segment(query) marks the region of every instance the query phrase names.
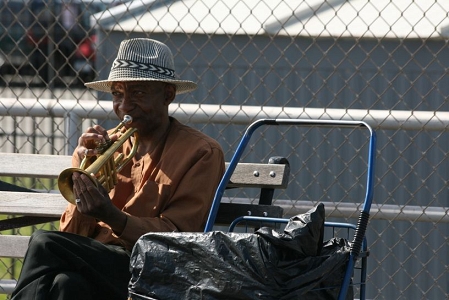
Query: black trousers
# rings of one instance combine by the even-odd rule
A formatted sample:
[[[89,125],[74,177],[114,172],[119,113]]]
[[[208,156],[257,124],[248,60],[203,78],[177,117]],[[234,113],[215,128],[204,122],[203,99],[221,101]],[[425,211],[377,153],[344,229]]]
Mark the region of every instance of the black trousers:
[[[54,231],[39,231],[35,232],[31,237],[18,283],[12,295],[13,300],[22,299],[26,300],[37,299],[41,300],[56,299],[84,299],[109,299],[126,300],[128,293],[128,283],[131,277],[129,271],[130,253],[120,246],[105,245],[92,239],[73,234]]]

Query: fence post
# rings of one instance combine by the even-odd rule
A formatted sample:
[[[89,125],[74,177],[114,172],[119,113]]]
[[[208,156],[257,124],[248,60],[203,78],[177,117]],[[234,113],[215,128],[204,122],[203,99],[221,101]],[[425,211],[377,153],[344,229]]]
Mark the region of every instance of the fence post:
[[[78,139],[82,132],[82,118],[80,117],[75,113],[67,112],[64,117],[64,133],[67,140],[67,142],[64,148],[65,148],[65,154],[67,155],[71,155],[76,147],[78,143]]]

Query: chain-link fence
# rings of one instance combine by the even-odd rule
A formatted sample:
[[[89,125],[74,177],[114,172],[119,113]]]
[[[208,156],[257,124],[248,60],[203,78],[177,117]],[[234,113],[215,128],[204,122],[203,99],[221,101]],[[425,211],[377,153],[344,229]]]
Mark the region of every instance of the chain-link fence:
[[[159,1],[141,0],[125,2],[113,1],[14,0],[0,2],[0,77],[1,113],[0,150],[4,152],[67,154],[67,119],[75,114],[81,121],[77,126],[80,131],[93,122],[116,124],[107,105],[110,96],[86,90],[82,82],[106,78],[120,42],[124,38],[145,36],[162,41],[172,49],[179,77],[198,82],[199,88],[195,92],[177,97],[170,111],[185,123],[196,127],[220,141],[229,161],[249,121],[264,117],[343,119],[366,120],[376,128],[378,138],[376,178],[372,216],[367,233],[370,252],[368,271],[367,297],[371,299],[449,299],[448,194],[449,167],[447,154],[449,149],[448,130],[449,62],[449,2],[441,0],[378,0],[278,1],[232,0],[226,1],[174,0]],[[287,216],[303,211],[310,203],[325,202],[330,220],[344,218],[354,222],[356,208],[350,204],[362,201],[367,162],[359,157],[366,147],[366,136],[354,130],[305,128],[263,129],[244,158],[248,161],[267,161],[270,156],[286,156],[292,165],[292,174],[288,189],[276,196],[276,203],[283,206]],[[9,261],[3,260],[0,278],[8,278],[15,269]],[[54,189],[54,183],[44,182],[48,189]],[[105,118],[91,116],[102,111]],[[247,194],[234,197],[254,197]]]

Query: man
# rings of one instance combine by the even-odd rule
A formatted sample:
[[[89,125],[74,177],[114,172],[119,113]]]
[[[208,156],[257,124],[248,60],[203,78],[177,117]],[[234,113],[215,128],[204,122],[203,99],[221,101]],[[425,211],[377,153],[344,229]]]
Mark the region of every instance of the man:
[[[19,281],[11,299],[126,299],[129,277],[129,256],[133,246],[139,237],[147,232],[202,231],[216,189],[224,171],[224,160],[222,150],[217,142],[196,130],[183,125],[168,115],[168,107],[178,94],[194,90],[197,86],[193,82],[175,79],[173,57],[166,45],[150,39],[130,39],[122,42],[110,73],[108,80],[86,83],[86,86],[97,90],[112,93],[114,111],[121,120],[125,114],[132,116],[132,123],[128,127],[138,128],[139,137],[138,151],[131,161],[118,175],[118,182],[109,195],[103,188],[97,188],[86,175],[75,172],[72,177],[74,193],[77,199],[75,204],[69,204],[60,221],[60,232],[39,231],[32,235]],[[116,133],[109,136],[106,130],[98,125],[86,131],[80,138],[72,160],[74,166],[78,166],[85,155],[90,160],[94,160],[97,151],[95,145],[108,139],[117,140]],[[131,139],[125,142],[120,152],[127,154],[135,141]]]

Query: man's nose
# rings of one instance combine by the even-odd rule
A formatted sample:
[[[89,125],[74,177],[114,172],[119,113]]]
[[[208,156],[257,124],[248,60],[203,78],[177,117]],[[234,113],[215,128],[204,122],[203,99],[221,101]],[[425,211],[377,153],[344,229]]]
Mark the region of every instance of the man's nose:
[[[121,110],[123,112],[127,112],[133,109],[135,106],[134,102],[130,99],[131,97],[124,95],[123,99],[120,104],[119,106],[119,110]]]

